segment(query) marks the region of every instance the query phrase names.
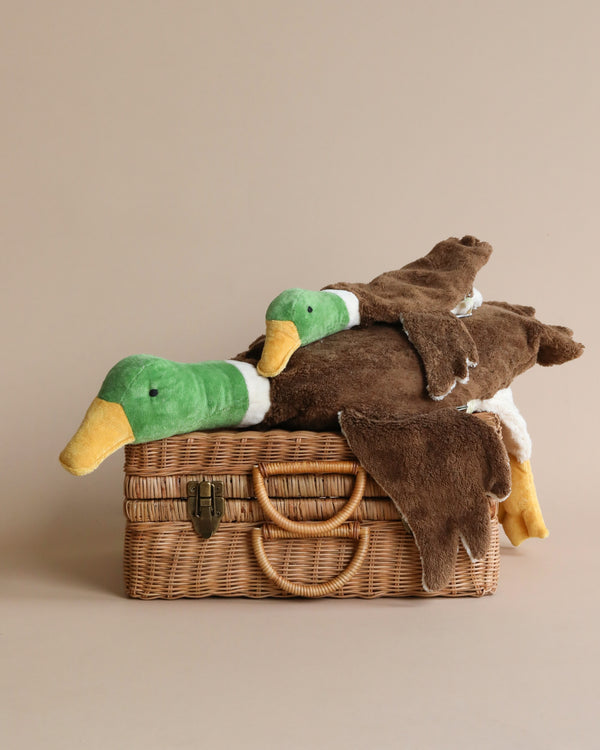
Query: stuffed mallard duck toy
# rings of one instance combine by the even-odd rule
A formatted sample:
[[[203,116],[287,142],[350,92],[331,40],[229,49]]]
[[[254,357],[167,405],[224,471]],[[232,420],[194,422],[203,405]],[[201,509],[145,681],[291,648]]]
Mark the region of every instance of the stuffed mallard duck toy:
[[[513,541],[547,534],[530,479],[528,434],[507,387],[515,377],[537,363],[544,365],[560,364],[579,356],[583,350],[566,327],[545,325],[536,319],[532,308],[491,302],[482,304],[476,314],[461,321],[478,349],[478,366],[467,382],[459,383],[443,401],[432,400],[425,386],[421,358],[400,325],[375,325],[344,330],[298,349],[283,373],[270,380],[257,372],[265,344],[264,336],[232,360],[185,364],[146,355],[127,357],[111,369],[74,437],[61,454],[61,464],[74,475],[86,475],[123,444],[153,440],[191,431],[230,427],[249,427],[324,430],[341,429],[354,454],[395,503],[413,533],[423,562],[423,584],[431,592],[444,587],[451,576],[460,540],[473,560],[483,557],[489,544],[489,496],[504,500],[503,524]],[[505,438],[495,429],[468,412],[485,409],[499,413]]]
[[[368,283],[340,283],[329,285],[319,291],[289,289],[277,296],[266,311],[266,339],[258,370],[261,375],[273,378],[282,372],[297,349],[341,330],[378,323],[401,324],[420,355],[424,365],[427,389],[432,399],[441,400],[460,382],[468,380],[470,368],[476,366],[478,361],[477,348],[460,319],[469,316],[482,302],[482,296],[473,286],[476,274],[489,258],[492,251],[491,245],[469,235],[460,239],[452,237],[437,244],[426,256],[395,271],[384,273]]]

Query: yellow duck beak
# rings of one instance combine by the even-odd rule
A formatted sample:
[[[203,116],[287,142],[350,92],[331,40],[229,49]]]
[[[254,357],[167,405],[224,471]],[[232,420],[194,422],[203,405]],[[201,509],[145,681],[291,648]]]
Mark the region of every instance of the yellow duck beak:
[[[121,446],[134,441],[134,434],[123,408],[120,404],[106,401],[99,398],[95,398],[89,408],[80,427],[60,455],[59,460],[63,467],[75,476],[83,476],[95,470],[101,462]]]
[[[275,377],[283,371],[292,355],[301,345],[301,340],[296,326],[292,321],[268,320],[266,324],[266,337],[261,359],[257,366],[258,373],[265,377]]]

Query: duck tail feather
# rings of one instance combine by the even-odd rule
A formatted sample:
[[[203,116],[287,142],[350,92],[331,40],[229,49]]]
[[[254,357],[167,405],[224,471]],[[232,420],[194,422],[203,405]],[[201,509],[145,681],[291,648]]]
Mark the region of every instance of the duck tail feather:
[[[573,339],[573,331],[568,327],[557,325],[543,325],[540,337],[540,344],[537,359],[538,365],[547,366],[561,364],[577,358],[582,355],[585,346]]]

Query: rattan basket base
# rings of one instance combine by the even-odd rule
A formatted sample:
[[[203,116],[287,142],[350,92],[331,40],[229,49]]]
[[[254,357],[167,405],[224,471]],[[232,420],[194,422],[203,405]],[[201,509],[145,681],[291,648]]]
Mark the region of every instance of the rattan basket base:
[[[127,591],[131,597],[143,599],[201,598],[211,596],[261,598],[291,596],[274,585],[260,570],[252,549],[251,530],[262,523],[221,523],[217,533],[208,540],[201,539],[186,522],[153,523],[128,521],[126,526],[124,565]],[[461,545],[453,577],[446,589],[433,593],[425,592],[422,586],[420,560],[414,540],[401,521],[362,521],[370,530],[370,542],[366,558],[357,574],[341,588],[327,596],[365,598],[419,596],[476,597],[491,594],[496,590],[499,570],[499,536],[497,518],[491,518],[491,544],[483,561],[471,562]],[[351,539],[327,538],[265,540],[265,550],[274,568],[285,577],[299,583],[314,583],[331,579],[345,569],[354,553],[355,541]]]

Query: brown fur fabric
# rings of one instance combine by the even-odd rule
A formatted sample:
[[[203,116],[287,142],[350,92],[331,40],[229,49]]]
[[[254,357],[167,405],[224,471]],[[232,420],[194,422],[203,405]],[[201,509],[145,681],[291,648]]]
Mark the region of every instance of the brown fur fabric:
[[[460,539],[472,560],[483,559],[489,545],[489,494],[504,499],[510,492],[511,481],[510,466],[498,423],[495,429],[474,416],[461,413],[450,408],[432,414],[407,417],[403,420],[374,420],[354,410],[345,410],[340,417],[342,431],[354,453],[362,458],[367,471],[383,479],[382,487],[393,500],[413,532],[422,559],[424,588],[432,592],[443,588],[451,577]],[[403,446],[399,452],[390,446]]]
[[[424,367],[427,390],[433,399],[443,399],[455,385],[456,380],[463,381],[469,378],[469,364],[473,366],[478,364],[478,351],[474,341],[463,322],[450,313],[413,312],[401,315],[401,322],[408,338],[418,352]]]
[[[471,236],[466,236],[461,239],[452,237],[439,243],[425,256],[397,270],[382,274],[368,283],[353,283],[339,282],[322,288],[350,291],[358,297],[362,326],[377,322],[397,323],[401,314],[409,312],[449,312],[471,291],[476,274],[489,258],[492,251],[492,246]]]
[[[478,556],[487,544],[487,492],[503,496],[508,493],[506,452],[490,427],[453,409],[475,398],[489,398],[538,361],[542,365],[560,364],[581,355],[583,346],[572,340],[572,332],[566,327],[545,325],[533,317],[533,308],[495,302],[483,304],[464,324],[479,352],[479,365],[470,371],[470,382],[458,385],[443,401],[433,401],[427,394],[422,361],[399,325],[379,325],[343,331],[296,351],[285,371],[271,381],[271,407],[261,426],[319,430],[338,429],[340,422],[355,455],[400,508],[413,532],[422,557],[425,583],[432,590],[446,585],[449,561],[454,559],[458,537],[462,537],[473,555]],[[264,336],[236,359],[256,364],[260,358]]]
[[[457,379],[467,378],[467,359],[476,364],[478,360],[477,349],[462,321],[449,313],[472,289],[475,276],[491,255],[492,246],[468,234],[461,239],[452,237],[439,243],[425,256],[397,270],[382,274],[367,284],[336,283],[323,288],[352,291],[358,298],[362,326],[380,322],[396,323],[400,320],[423,362],[427,387],[432,398],[441,399],[447,394]]]

